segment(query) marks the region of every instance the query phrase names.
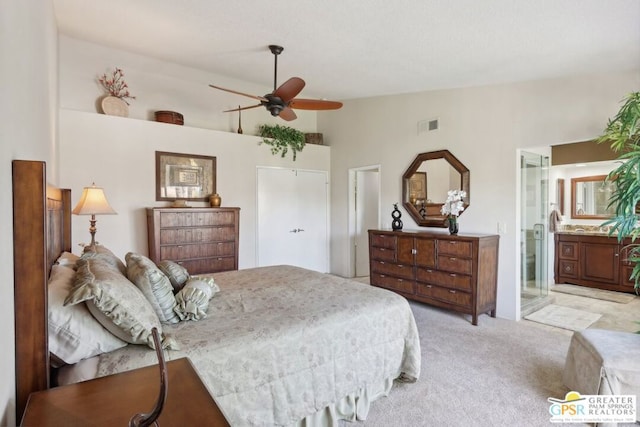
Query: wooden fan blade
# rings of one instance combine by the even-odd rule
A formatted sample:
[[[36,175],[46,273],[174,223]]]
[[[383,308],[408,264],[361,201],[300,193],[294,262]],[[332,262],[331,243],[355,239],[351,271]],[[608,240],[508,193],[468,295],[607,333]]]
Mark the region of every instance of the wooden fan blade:
[[[273,95],[278,97],[285,103],[287,103],[294,98],[297,94],[301,92],[305,85],[305,81],[300,78],[296,77],[292,77],[277,88],[273,93]]]
[[[289,107],[296,109],[309,110],[332,110],[341,108],[344,105],[340,102],[334,101],[317,100],[309,99],[305,99],[295,98],[289,103]]]
[[[239,95],[240,95],[267,102],[268,100],[262,96],[258,96],[244,93],[229,89],[213,85],[208,85],[213,88],[232,93]]]
[[[289,121],[296,120],[297,116],[294,111],[291,108],[287,107],[280,112],[278,116],[284,120]]]
[[[256,105],[255,105],[244,107],[227,110],[222,111],[224,112],[229,112],[240,111],[255,108],[262,106],[262,104],[258,104]]]

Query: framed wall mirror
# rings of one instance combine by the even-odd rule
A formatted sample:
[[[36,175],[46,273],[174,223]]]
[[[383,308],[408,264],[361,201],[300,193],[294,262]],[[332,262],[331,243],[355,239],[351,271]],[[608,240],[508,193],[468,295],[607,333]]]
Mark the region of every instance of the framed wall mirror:
[[[611,218],[615,213],[615,206],[609,207],[609,202],[613,192],[614,186],[612,182],[606,180],[606,175],[598,175],[596,176],[579,177],[571,179],[571,218],[576,219],[604,219]]]
[[[403,175],[402,179],[403,187],[403,206],[418,226],[433,227],[448,227],[446,217],[441,214],[440,210],[446,199],[448,190],[464,190],[467,195],[464,201],[465,210],[469,206],[470,196],[470,174],[469,169],[447,150],[419,153]]]

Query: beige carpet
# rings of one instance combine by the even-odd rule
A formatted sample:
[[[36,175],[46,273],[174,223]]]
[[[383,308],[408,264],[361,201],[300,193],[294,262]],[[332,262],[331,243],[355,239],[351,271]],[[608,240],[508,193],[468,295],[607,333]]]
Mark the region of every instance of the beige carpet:
[[[556,284],[551,287],[551,291],[586,297],[603,300],[626,304],[632,301],[637,297],[635,295],[626,293],[602,290],[581,286],[566,284]]]
[[[383,397],[373,402],[367,421],[355,423],[339,422],[342,427],[412,427],[435,426],[461,427],[526,426],[530,427],[551,425],[547,397],[563,398],[568,390],[562,385],[561,378],[570,335],[540,328],[528,322],[518,322],[481,315],[478,326],[471,325],[470,317],[410,301],[419,331],[422,355],[422,370],[420,379],[415,383],[396,383],[388,397]]]
[[[575,331],[583,330],[587,328],[601,317],[601,314],[593,313],[568,307],[552,304],[550,304],[537,311],[525,316],[525,319],[552,326]]]

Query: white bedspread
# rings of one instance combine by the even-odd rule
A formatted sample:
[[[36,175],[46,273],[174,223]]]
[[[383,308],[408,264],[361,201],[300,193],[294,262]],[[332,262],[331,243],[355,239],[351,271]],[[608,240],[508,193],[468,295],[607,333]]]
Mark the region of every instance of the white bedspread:
[[[180,344],[181,350],[164,352],[167,360],[188,356],[232,426],[294,425],[304,418],[344,400],[347,395],[378,397],[380,384],[389,384],[401,375],[411,380],[419,378],[421,357],[418,333],[412,313],[406,300],[394,293],[364,284],[291,266],[259,268],[212,274],[221,290],[210,302],[207,319],[196,322],[189,321],[163,326],[164,332],[172,335]],[[100,356],[98,377],[157,363],[155,353],[145,346],[130,345],[125,348]],[[359,418],[366,417],[368,407],[358,413]]]

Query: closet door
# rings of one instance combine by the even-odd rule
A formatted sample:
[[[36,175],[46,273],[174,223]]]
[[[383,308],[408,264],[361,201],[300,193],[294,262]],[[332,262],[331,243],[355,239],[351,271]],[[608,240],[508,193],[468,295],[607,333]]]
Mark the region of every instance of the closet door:
[[[328,272],[328,177],[326,171],[317,171],[271,168],[257,168],[257,209],[258,221],[257,234],[258,266],[288,264],[323,272]]]

